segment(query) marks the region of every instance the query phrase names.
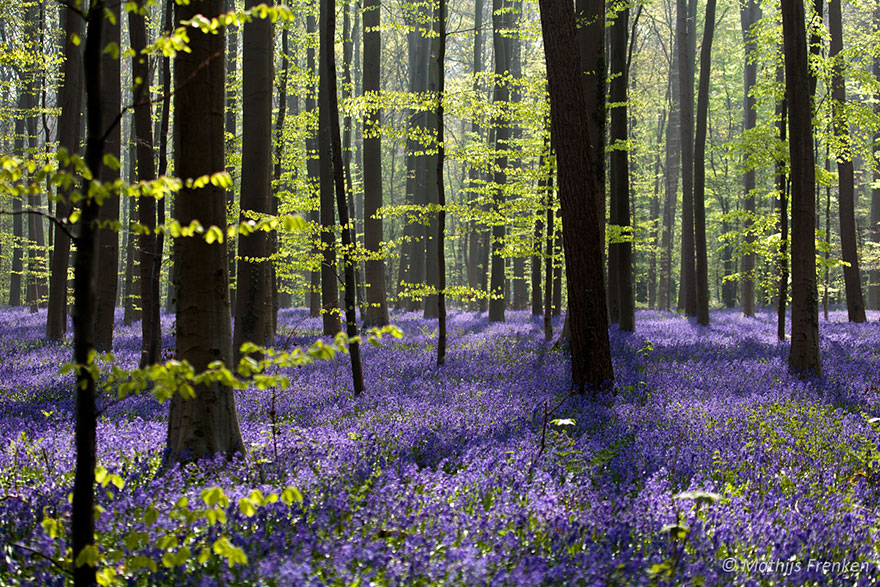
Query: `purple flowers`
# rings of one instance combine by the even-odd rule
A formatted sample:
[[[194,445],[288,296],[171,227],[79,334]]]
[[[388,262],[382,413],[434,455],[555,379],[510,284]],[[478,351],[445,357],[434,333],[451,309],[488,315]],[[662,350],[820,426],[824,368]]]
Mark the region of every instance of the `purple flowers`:
[[[98,438],[100,465],[125,480],[125,488],[99,488],[98,548],[161,561],[161,536],[174,535],[180,545],[193,544],[193,555],[184,566],[133,569],[122,559],[114,564],[119,578],[156,584],[204,585],[267,582],[280,584],[377,583],[646,585],[659,581],[714,584],[868,583],[878,579],[876,510],[880,504],[880,431],[868,419],[879,414],[880,328],[874,323],[822,322],[823,380],[802,381],[786,374],[787,345],[778,343],[771,314],[745,320],[735,313],[715,313],[712,327],[698,327],[672,314],[639,312],[636,335],[611,331],[618,395],[596,403],[580,397],[567,399],[551,418],[565,421],[542,430],[544,405],[556,405],[567,391],[567,358],[543,342],[541,321],[525,313],[510,313],[508,324],[489,324],[484,316],[452,312],[447,365],[435,366],[436,324],[405,313],[391,317],[406,336],[363,348],[366,394],[353,399],[346,357],[290,370],[291,389],[275,390],[275,421],[271,418],[272,391],[245,390],[236,396],[248,457],[160,470],[168,409],[145,394],[117,400],[108,389],[101,396]],[[70,355],[69,344],[49,345],[40,341],[45,315],[6,309],[0,315],[0,477],[0,583],[64,584],[59,569],[23,546],[60,561],[66,544],[50,537],[42,524],[45,515],[69,524],[68,494],[72,486],[72,383],[57,371]],[[174,504],[185,495],[194,508],[204,488],[220,486],[229,498],[226,526],[200,521],[189,526],[174,517]],[[320,323],[296,309],[281,313],[279,344],[309,346]],[[231,568],[221,559],[198,560],[196,546],[223,536],[246,554],[249,563]],[[266,496],[294,485],[303,499],[269,503],[246,515],[236,505],[256,489]],[[137,365],[139,326],[119,327],[115,355],[120,365]],[[719,500],[680,498],[685,491],[714,492]],[[143,522],[149,507],[160,512],[154,525]],[[147,533],[145,541],[125,540],[133,531]]]

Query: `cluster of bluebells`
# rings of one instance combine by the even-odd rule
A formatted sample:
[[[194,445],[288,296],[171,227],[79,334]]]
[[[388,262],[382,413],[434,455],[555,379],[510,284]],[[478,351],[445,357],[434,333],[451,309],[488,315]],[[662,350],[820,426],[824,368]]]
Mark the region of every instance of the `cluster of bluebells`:
[[[366,393],[354,399],[347,356],[290,370],[290,389],[240,391],[236,398],[247,455],[228,461],[222,458],[168,469],[162,467],[168,408],[147,394],[118,399],[107,389],[99,397],[98,456],[101,465],[124,480],[124,489],[99,489],[98,546],[118,546],[133,528],[145,531],[153,540],[132,547],[130,555],[161,559],[160,534],[226,536],[247,555],[248,564],[232,567],[213,559],[127,573],[124,560],[117,563],[119,574],[141,584],[490,584],[868,584],[880,580],[876,511],[880,503],[880,435],[870,419],[879,414],[880,325],[850,325],[840,313],[821,325],[823,377],[804,381],[786,373],[787,343],[778,342],[772,314],[746,319],[733,312],[715,313],[711,327],[700,327],[675,314],[639,311],[636,334],[610,331],[616,378],[614,389],[597,399],[567,395],[568,356],[543,340],[541,318],[514,311],[503,324],[489,324],[485,315],[451,313],[447,363],[436,366],[436,323],[406,312],[391,315],[405,336],[363,350]],[[58,369],[71,355],[71,343],[51,344],[42,341],[45,314],[6,309],[0,315],[0,445],[0,583],[63,584],[66,578],[49,559],[64,559],[65,540],[51,537],[41,523],[46,515],[69,523],[73,459],[73,385]],[[195,501],[205,487],[221,486],[231,500],[226,525],[177,528],[170,512],[183,495]],[[279,317],[278,348],[308,347],[319,335],[320,322],[299,310],[284,310]],[[256,488],[267,495],[290,486],[300,488],[302,502],[269,504],[246,517],[235,505]],[[139,354],[139,324],[116,329],[115,361],[135,368]],[[142,522],[148,507],[161,515],[150,528]],[[164,332],[174,326],[166,315]]]

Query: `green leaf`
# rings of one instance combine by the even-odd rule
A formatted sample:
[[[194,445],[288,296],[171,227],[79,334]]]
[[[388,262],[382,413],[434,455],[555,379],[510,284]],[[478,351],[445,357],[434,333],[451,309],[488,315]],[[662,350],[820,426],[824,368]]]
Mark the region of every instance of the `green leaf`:
[[[70,42],[75,46],[79,46],[81,43],[81,39],[79,35],[73,32],[70,36]]]
[[[239,501],[239,508],[242,514],[247,517],[251,517],[255,515],[256,511],[252,503],[246,498],[241,498]]]
[[[207,506],[212,506],[220,504],[224,507],[228,507],[228,499],[222,489],[218,487],[211,487],[213,488],[204,489],[201,493],[201,497]]]
[[[111,56],[111,58],[115,59],[119,59],[120,53],[118,43],[112,42],[106,45],[103,51],[103,54],[107,54]]]
[[[76,558],[75,565],[77,567],[81,567],[85,565],[96,567],[100,558],[99,554],[95,545],[86,545],[79,553]]]
[[[105,166],[113,170],[117,171],[121,169],[121,166],[119,161],[116,157],[109,153],[105,153],[103,157],[103,162]]]
[[[213,244],[214,242],[221,243],[223,242],[224,236],[223,231],[219,227],[211,225],[213,226],[209,227],[204,236],[206,243]]]
[[[289,506],[293,503],[300,505],[302,505],[304,500],[303,496],[296,486],[289,486],[282,492],[281,496],[281,500],[284,504]]]

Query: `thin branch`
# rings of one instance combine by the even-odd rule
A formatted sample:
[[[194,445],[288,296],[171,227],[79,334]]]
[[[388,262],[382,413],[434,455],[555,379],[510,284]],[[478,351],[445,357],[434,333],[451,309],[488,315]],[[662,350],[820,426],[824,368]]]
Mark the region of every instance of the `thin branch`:
[[[65,221],[43,211],[35,209],[25,209],[18,211],[11,211],[0,209],[0,215],[17,215],[32,214],[46,218],[58,227],[69,239],[74,239],[74,236],[69,229],[70,224]]]
[[[21,544],[13,542],[9,545],[20,549],[25,550],[33,554],[50,562],[62,572],[70,576],[74,574],[67,568],[51,557],[39,551]]]

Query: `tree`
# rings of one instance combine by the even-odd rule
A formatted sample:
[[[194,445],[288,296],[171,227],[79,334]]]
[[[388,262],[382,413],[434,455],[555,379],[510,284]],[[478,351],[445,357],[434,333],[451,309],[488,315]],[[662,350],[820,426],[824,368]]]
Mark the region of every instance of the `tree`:
[[[113,348],[114,316],[118,291],[119,237],[118,231],[111,226],[99,229],[99,268],[96,316],[96,345],[99,350],[109,351]],[[107,134],[105,153],[119,162],[121,154],[121,127],[117,118],[122,110],[121,87],[121,63],[119,58],[110,51],[105,53],[102,58],[102,65],[103,119],[101,125]],[[119,47],[121,39],[120,25],[121,5],[117,3],[105,6],[113,16],[105,25],[103,43],[107,44],[114,43]],[[120,198],[119,194],[111,194],[100,206],[100,219],[104,224],[118,222],[119,218]],[[104,162],[101,167],[100,178],[102,182],[113,182],[121,176],[118,166],[110,166]]]
[[[614,147],[611,153],[611,223],[624,229],[630,226],[630,193],[629,152],[627,147],[628,131],[627,87],[628,83],[627,51],[628,41],[629,8],[625,7],[618,11],[611,29],[611,69],[612,73],[610,102],[614,104],[611,114],[610,141]],[[609,267],[614,263],[614,270],[609,270],[609,290],[616,292],[616,304],[610,304],[612,321],[618,320],[620,330],[632,332],[635,328],[633,287],[632,280],[632,241],[609,243]]]
[[[705,151],[709,98],[709,77],[711,69],[711,51],[715,26],[715,0],[707,0],[703,40],[701,49],[697,112],[694,153],[695,157],[694,176],[694,227],[696,264],[695,295],[697,323],[703,325],[709,325],[709,298],[705,208]]]
[[[156,179],[152,130],[152,111],[149,92],[150,73],[147,56],[142,53],[146,47],[145,4],[142,0],[138,10],[129,12],[129,28],[132,48],[135,54],[132,58],[132,69],[135,85],[133,94],[134,110],[134,131],[137,153],[138,180],[147,181]],[[156,224],[156,199],[150,195],[139,199],[138,206],[138,221],[149,230],[139,236],[140,281],[142,316],[142,343],[140,365],[144,366],[156,363],[158,359],[158,340],[152,337],[152,320],[157,319],[159,302],[157,289],[152,282],[155,275],[154,264],[161,262],[157,257],[157,238],[154,231]]]
[[[59,147],[66,149],[71,154],[78,151],[82,131],[81,124],[83,83],[82,74],[82,51],[79,46],[73,42],[73,35],[81,36],[83,31],[83,18],[69,6],[62,6],[60,10],[65,24],[65,34],[63,40],[63,47],[65,58],[63,68],[63,80],[59,96],[61,111],[58,124]],[[70,238],[63,230],[54,230],[54,247],[50,262],[50,282],[46,332],[47,340],[60,340],[66,331],[67,315],[68,266],[70,253]],[[72,210],[70,199],[71,189],[59,191],[55,212],[56,217],[63,218],[68,217]]]
[[[380,127],[382,115],[378,109],[370,109],[364,114],[363,161],[364,205],[364,246],[371,256],[366,262],[365,272],[367,309],[364,318],[365,325],[382,326],[388,324],[387,296],[385,289],[385,261],[379,255],[383,237],[383,220],[377,216],[377,211],[383,206]],[[365,0],[363,10],[363,92],[364,96],[377,95],[381,89],[381,56],[380,5],[378,0]]]
[[[745,45],[744,94],[743,125],[744,133],[756,128],[757,120],[756,100],[752,93],[757,77],[757,40],[752,30],[753,25],[761,18],[761,9],[757,0],[744,0],[740,6],[740,16],[743,38]],[[741,273],[742,300],[743,314],[752,318],[755,313],[755,299],[754,280],[755,256],[752,250],[755,237],[751,229],[755,211],[755,170],[749,163],[746,155],[746,171],[744,177],[744,190],[745,194],[744,209],[747,214],[745,242],[746,250],[742,258]]]
[[[224,117],[225,75],[223,58],[224,33],[208,34],[192,28],[189,32],[191,52],[179,52],[175,69],[175,171],[183,178],[195,178],[224,171]],[[178,358],[189,362],[197,372],[203,371],[215,360],[228,365],[232,358],[232,340],[227,251],[225,241],[206,242],[202,237],[178,238],[174,244],[178,297],[176,340]],[[188,461],[219,453],[228,455],[244,451],[232,389],[217,383],[195,386],[195,398],[185,399],[178,393],[170,401],[167,452],[168,462]],[[175,198],[175,217],[184,226],[197,219],[204,226],[226,226],[226,209],[225,194],[222,188],[210,183],[200,188],[184,187]],[[200,14],[212,19],[223,10],[223,0],[193,0],[189,4],[177,6],[177,21],[182,22]]]
[[[446,29],[447,14],[446,0],[439,0],[438,13],[435,21],[437,37],[439,41],[439,47],[437,57],[437,64],[439,71],[436,112],[437,124],[437,138],[438,150],[436,176],[439,208],[437,229],[438,275],[438,336],[437,359],[438,365],[444,365],[446,358],[447,335],[446,286],[446,260],[445,256],[446,202],[443,167],[445,159],[444,126],[445,59],[447,42]]]
[[[596,206],[598,184],[588,151],[582,147],[590,144],[581,66],[578,59],[571,59],[576,54],[575,17],[572,5],[565,0],[539,0],[552,119],[558,159],[558,178],[563,220],[563,239],[567,277],[573,388],[583,392],[589,385],[595,389],[613,379],[607,328],[607,315],[600,238],[601,221]]]
[[[676,0],[676,35],[678,39],[680,115],[681,153],[682,203],[681,294],[679,300],[679,307],[683,307],[688,316],[696,316],[696,293],[694,241],[694,192],[693,188],[694,170],[693,154],[694,148],[694,97],[693,92],[694,62],[687,0]]]
[[[792,300],[790,370],[796,373],[820,375],[821,370],[819,351],[818,316],[815,253],[815,175],[812,141],[811,108],[809,93],[802,90],[809,85],[804,7],[801,0],[783,0],[781,5],[786,83],[786,98],[789,110],[789,149],[791,165],[792,243]]]
[[[272,136],[271,123],[274,73],[273,26],[269,18],[255,18],[243,26],[242,73],[243,77],[242,120],[241,221],[246,222],[270,213],[272,166]],[[239,349],[244,342],[270,343],[273,335],[271,315],[273,307],[271,286],[269,236],[265,231],[259,230],[247,235],[240,235],[238,241],[237,293],[234,310],[235,326],[233,334],[233,359],[236,363],[240,356]],[[260,3],[256,0],[246,0],[245,9],[252,9]]]
[[[846,302],[849,321],[858,323],[866,321],[865,308],[861,287],[854,212],[854,180],[853,155],[849,137],[848,118],[845,112],[846,102],[846,93],[841,52],[843,48],[842,31],[841,0],[829,1],[829,27],[831,36],[829,57],[833,60],[832,81],[832,102],[834,135],[841,147],[836,155],[838,172],[840,232],[844,275],[846,290]]]

